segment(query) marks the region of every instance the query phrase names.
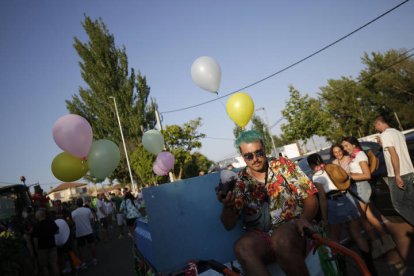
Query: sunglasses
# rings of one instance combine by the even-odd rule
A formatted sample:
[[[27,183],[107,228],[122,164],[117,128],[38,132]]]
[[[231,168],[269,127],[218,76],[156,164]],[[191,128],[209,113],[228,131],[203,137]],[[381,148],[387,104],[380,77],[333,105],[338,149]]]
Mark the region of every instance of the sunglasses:
[[[255,158],[260,158],[265,156],[265,152],[264,149],[259,149],[254,152],[250,152],[245,154],[243,154],[243,158],[248,161],[252,161],[255,155],[257,157]]]

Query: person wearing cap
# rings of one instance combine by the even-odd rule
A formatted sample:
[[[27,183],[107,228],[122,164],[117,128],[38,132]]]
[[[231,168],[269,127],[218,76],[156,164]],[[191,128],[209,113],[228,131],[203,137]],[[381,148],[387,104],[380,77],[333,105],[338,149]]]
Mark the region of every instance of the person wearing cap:
[[[346,226],[351,237],[359,248],[366,263],[372,274],[376,274],[371,255],[369,251],[369,245],[367,241],[361,234],[360,219],[360,215],[355,201],[351,194],[346,191],[348,190],[343,191],[338,188],[342,185],[346,187],[350,183],[343,183],[351,180],[348,178],[342,179],[338,179],[337,174],[332,170],[328,173],[326,165],[320,155],[316,153],[308,156],[307,161],[310,167],[314,173],[312,178],[313,182],[318,189],[319,201],[321,211],[322,219],[321,223],[324,228],[327,227],[330,238],[336,242],[340,241],[342,227]],[[331,164],[338,170],[342,170],[346,177],[346,171],[342,169],[339,165]]]
[[[317,211],[318,206],[316,197],[317,189],[305,174],[291,161],[283,157],[267,159],[264,145],[263,138],[256,130],[241,132],[235,143],[241,154],[247,166],[240,171],[237,177],[234,189],[225,193],[221,190],[217,191],[217,198],[223,205],[221,220],[226,230],[231,230],[236,226],[238,219],[242,218],[246,231],[236,242],[234,246],[235,255],[242,267],[245,275],[270,275],[266,266],[276,261],[287,275],[309,275],[305,262],[306,250],[306,239],[304,235],[304,228],[312,228],[312,221]]]

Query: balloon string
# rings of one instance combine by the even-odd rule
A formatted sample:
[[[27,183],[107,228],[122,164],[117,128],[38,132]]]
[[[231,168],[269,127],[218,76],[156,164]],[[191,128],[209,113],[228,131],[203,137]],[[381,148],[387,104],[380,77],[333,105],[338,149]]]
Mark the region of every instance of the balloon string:
[[[216,94],[216,95],[219,100],[220,103],[223,107],[225,114],[227,115],[226,107],[222,101],[221,101],[219,96],[217,91]]]

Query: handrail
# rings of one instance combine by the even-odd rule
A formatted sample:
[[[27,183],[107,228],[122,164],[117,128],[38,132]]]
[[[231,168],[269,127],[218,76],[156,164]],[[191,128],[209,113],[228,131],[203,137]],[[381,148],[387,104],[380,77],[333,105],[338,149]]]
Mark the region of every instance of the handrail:
[[[371,274],[368,269],[365,263],[359,255],[352,250],[340,244],[328,239],[324,238],[318,233],[315,232],[308,228],[304,228],[304,232],[306,236],[307,236],[318,243],[321,244],[328,246],[333,250],[341,253],[352,258],[355,262],[364,276],[370,276]]]

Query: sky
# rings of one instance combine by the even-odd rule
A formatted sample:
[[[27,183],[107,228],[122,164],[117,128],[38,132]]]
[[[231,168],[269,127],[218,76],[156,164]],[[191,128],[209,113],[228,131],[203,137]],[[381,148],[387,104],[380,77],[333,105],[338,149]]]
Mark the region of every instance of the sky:
[[[182,124],[201,116],[203,124],[199,131],[207,135],[200,151],[213,161],[219,161],[232,156],[236,153],[233,143],[233,123],[225,111],[226,98],[180,112],[166,112],[217,99],[216,95],[201,89],[192,82],[190,71],[193,61],[201,56],[210,56],[219,63],[223,75],[218,95],[225,95],[262,79],[311,54],[370,21],[403,1],[375,0],[327,1],[244,1],[229,0],[193,1],[189,0],[165,1],[126,0],[122,1],[97,0],[45,1],[1,0],[0,5],[0,150],[0,183],[18,183],[21,175],[25,175],[28,184],[39,182],[46,189],[61,182],[53,176],[50,166],[55,156],[62,151],[55,143],[52,136],[52,127],[57,119],[68,113],[65,102],[85,86],[80,74],[79,57],[73,47],[74,37],[87,42],[87,37],[81,25],[85,14],[96,20],[100,17],[114,36],[117,47],[125,47],[130,67],[146,76],[153,97],[158,103],[163,125]],[[364,67],[360,60],[365,52],[384,52],[390,49],[410,49],[414,47],[414,1],[410,1],[377,21],[324,51],[284,72],[245,90],[253,99],[255,107],[266,109],[255,113],[264,119],[266,114],[270,125],[282,118],[281,112],[289,98],[289,84],[303,93],[315,97],[329,79],[337,79],[342,76],[355,77]],[[272,134],[280,135],[280,123],[271,129]]]

